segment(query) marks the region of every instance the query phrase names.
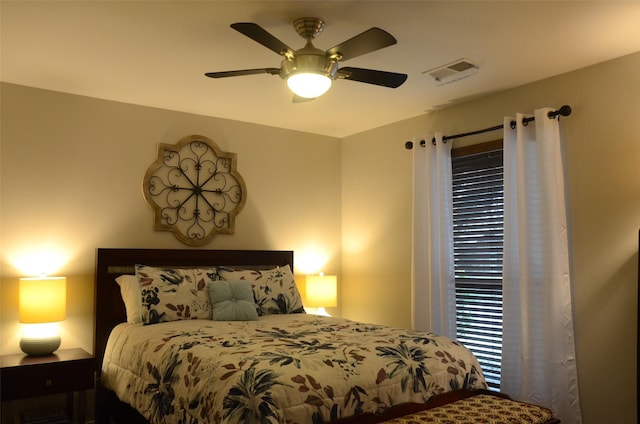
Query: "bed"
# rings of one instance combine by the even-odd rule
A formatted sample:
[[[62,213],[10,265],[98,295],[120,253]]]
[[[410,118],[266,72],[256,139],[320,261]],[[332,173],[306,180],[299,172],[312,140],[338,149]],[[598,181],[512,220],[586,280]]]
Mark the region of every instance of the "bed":
[[[136,249],[96,249],[95,355],[100,365],[96,387],[96,421],[108,423],[346,423],[381,422],[430,407],[435,407],[488,391],[477,359],[464,347],[446,337],[384,326],[305,314],[293,282],[293,251]],[[142,302],[141,310],[135,310],[123,287],[126,279]],[[166,301],[179,292],[188,297],[188,301]]]

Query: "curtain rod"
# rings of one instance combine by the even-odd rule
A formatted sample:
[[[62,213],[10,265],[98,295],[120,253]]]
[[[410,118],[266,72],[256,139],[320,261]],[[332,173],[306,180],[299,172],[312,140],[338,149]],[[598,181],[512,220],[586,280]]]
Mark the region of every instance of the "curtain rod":
[[[455,139],[484,133],[499,130],[504,128],[504,124],[495,126],[479,130],[442,137],[444,142]],[[571,107],[567,105],[563,105],[558,110],[552,111],[547,114],[549,119],[553,119],[560,116],[569,116],[571,113]],[[526,125],[530,122],[535,120],[535,117],[529,117],[527,118],[523,118],[523,125]],[[408,140],[405,144],[405,148],[409,150],[413,149],[413,142]],[[426,143],[425,139],[419,142],[421,147],[425,147]],[[515,120],[510,122],[511,127],[515,128],[516,124]],[[436,141],[434,137],[431,142],[435,145]]]

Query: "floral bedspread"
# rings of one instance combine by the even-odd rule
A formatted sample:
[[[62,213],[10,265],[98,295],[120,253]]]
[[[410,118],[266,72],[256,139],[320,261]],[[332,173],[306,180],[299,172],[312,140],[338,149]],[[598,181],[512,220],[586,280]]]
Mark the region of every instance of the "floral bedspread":
[[[121,324],[112,331],[102,367],[102,383],[153,423],[285,423],[292,424],[321,423],[366,412],[380,413],[392,405],[407,402],[423,402],[436,394],[460,388],[487,388],[477,359],[465,348],[448,338],[421,332],[304,314],[262,316],[258,321],[227,321],[187,320],[144,326],[140,324]]]

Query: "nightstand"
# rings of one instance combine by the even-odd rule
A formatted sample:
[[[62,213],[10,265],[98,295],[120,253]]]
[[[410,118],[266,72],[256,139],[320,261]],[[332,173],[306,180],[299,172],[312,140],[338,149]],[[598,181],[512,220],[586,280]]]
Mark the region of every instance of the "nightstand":
[[[67,393],[67,414],[71,416],[72,422],[84,423],[86,411],[86,391],[94,388],[96,364],[95,358],[81,349],[61,349],[48,356],[38,357],[32,357],[22,354],[6,355],[0,356],[0,395],[4,408],[5,404],[10,408],[9,401],[40,396],[63,393]],[[74,392],[78,392],[78,405],[74,405]],[[77,408],[77,416],[74,415]]]

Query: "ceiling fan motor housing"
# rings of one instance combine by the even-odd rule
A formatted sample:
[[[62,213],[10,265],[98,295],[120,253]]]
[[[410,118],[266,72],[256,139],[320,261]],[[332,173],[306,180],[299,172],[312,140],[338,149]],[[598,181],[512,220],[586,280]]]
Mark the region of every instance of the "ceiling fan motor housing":
[[[285,80],[290,76],[299,73],[313,73],[325,75],[332,80],[334,80],[336,76],[338,68],[338,63],[323,56],[307,55],[300,55],[291,60],[285,59],[282,63],[280,76]]]

